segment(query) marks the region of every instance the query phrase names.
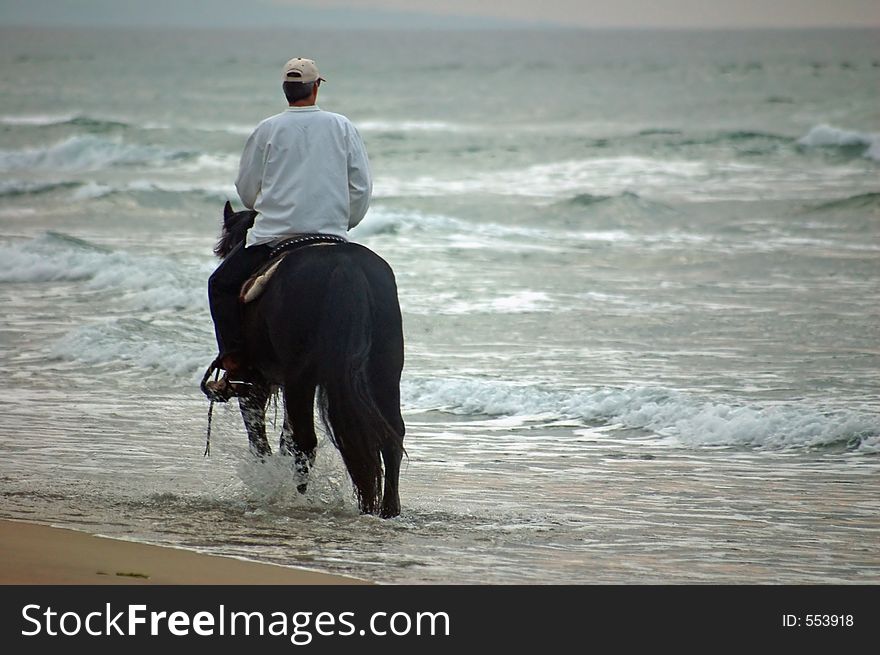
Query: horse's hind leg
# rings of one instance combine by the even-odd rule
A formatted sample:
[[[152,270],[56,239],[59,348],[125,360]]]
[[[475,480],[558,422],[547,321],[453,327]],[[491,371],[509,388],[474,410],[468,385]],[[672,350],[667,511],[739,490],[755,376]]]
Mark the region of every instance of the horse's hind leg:
[[[314,423],[314,410],[315,386],[307,384],[286,384],[284,393],[285,405],[285,416],[279,449],[282,454],[293,456],[298,490],[301,494],[306,492],[309,472],[315,461],[317,441]]]
[[[404,449],[396,444],[385,445],[381,450],[384,466],[384,484],[380,517],[385,518],[392,518],[400,514],[399,479],[400,466]]]
[[[373,376],[374,397],[382,415],[393,431],[393,435],[389,435],[381,449],[384,468],[384,482],[380,517],[391,518],[400,515],[399,479],[400,467],[404,451],[403,446],[405,426],[400,410],[400,397],[399,384],[400,374],[397,361],[392,357],[376,367],[379,374]]]
[[[247,432],[251,452],[260,458],[271,455],[272,451],[266,436],[266,426],[265,415],[270,393],[269,385],[261,383],[253,383],[248,394],[239,398],[239,406]]]

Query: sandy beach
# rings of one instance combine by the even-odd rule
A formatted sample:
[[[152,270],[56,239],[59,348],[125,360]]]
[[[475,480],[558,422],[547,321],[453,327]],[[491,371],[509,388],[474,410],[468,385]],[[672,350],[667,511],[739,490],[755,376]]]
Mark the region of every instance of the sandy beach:
[[[15,521],[0,520],[0,584],[49,585],[166,585],[170,584],[207,585],[305,585],[368,584],[362,580],[318,572],[201,554],[180,549],[163,547],[99,537],[71,530]]]

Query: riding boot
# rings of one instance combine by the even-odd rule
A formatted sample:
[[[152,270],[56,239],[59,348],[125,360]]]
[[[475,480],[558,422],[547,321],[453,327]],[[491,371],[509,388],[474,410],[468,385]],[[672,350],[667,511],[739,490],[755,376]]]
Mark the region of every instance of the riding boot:
[[[227,353],[216,358],[206,373],[201,388],[209,400],[217,402],[226,402],[233,397],[239,397],[247,395],[251,384],[247,379],[247,368],[241,364],[239,357],[236,353]],[[220,370],[225,370],[221,378],[209,381],[208,377],[213,373]]]

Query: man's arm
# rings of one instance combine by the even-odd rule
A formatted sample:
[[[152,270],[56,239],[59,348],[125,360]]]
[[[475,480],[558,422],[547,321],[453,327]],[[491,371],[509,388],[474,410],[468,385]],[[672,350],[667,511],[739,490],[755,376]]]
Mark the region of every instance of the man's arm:
[[[352,125],[349,140],[348,169],[350,209],[349,216],[349,229],[353,228],[361,222],[369,207],[372,190],[372,180],[369,162],[363,141],[357,130]]]
[[[261,188],[261,182],[265,158],[265,145],[258,137],[259,127],[249,137],[244,148],[240,161],[239,170],[235,185],[244,206],[249,209],[253,209]]]

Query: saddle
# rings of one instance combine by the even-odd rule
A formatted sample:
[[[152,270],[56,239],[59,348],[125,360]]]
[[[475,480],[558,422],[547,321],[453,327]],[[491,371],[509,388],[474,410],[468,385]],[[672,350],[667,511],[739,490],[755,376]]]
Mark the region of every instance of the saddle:
[[[248,303],[257,299],[266,288],[271,278],[283,260],[294,251],[307,247],[333,245],[348,243],[346,239],[337,236],[316,234],[306,234],[283,240],[272,249],[266,262],[250,277],[242,285],[238,299],[242,303]]]

